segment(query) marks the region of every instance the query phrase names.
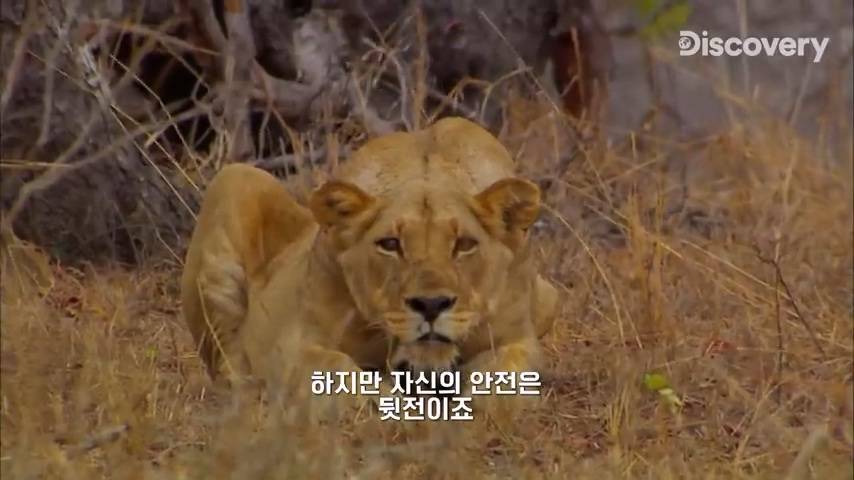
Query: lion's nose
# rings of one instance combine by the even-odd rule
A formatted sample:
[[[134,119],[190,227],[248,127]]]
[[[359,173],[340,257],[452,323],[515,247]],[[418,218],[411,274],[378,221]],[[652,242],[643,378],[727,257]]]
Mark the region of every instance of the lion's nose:
[[[425,321],[433,323],[441,313],[450,308],[455,304],[456,298],[445,296],[437,296],[435,297],[411,297],[406,299],[406,303],[411,309],[424,317]]]

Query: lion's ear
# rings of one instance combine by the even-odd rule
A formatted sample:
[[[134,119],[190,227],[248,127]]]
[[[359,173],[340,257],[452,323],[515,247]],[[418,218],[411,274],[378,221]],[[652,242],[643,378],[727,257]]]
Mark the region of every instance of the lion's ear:
[[[309,206],[316,220],[323,226],[331,226],[344,224],[358,216],[375,203],[374,198],[357,187],[349,183],[340,181],[330,181],[313,192],[309,200]]]
[[[536,220],[539,214],[541,203],[540,196],[540,189],[532,182],[517,178],[507,178],[498,181],[479,194],[475,198],[481,220],[490,232],[513,248],[523,239],[527,230]]]

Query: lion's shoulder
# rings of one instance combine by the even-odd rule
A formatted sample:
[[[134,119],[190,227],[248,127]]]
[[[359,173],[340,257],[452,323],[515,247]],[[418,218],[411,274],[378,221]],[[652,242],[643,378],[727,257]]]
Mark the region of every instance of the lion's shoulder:
[[[182,278],[182,308],[191,331],[198,345],[200,355],[208,366],[212,375],[217,375],[222,347],[227,350],[246,320],[250,285],[264,285],[283,259],[304,256],[305,246],[317,232],[317,226],[310,212],[294,200],[281,182],[265,171],[245,164],[232,164],[222,168],[208,185],[187,251]]]

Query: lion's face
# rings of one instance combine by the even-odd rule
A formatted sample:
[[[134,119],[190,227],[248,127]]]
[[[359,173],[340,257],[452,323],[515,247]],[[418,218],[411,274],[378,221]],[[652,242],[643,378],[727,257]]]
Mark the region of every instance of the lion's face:
[[[539,209],[539,191],[535,185],[521,179],[504,179],[475,196],[444,189],[438,185],[416,186],[398,195],[372,197],[353,185],[342,182],[330,182],[312,195],[311,207],[318,221],[327,227],[348,287],[362,316],[375,326],[384,330],[398,346],[391,366],[405,363],[415,369],[444,369],[452,367],[458,354],[458,347],[481,321],[496,310],[515,256],[525,240],[527,229],[537,216]]]

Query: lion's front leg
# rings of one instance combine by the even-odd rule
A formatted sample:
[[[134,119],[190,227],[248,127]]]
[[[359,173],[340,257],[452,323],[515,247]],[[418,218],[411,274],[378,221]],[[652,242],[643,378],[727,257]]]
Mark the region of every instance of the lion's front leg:
[[[463,365],[462,370],[464,383],[469,386],[465,388],[464,393],[470,393],[472,372],[478,372],[495,377],[495,372],[509,372],[515,374],[518,383],[520,373],[535,370],[539,363],[541,352],[540,346],[536,339],[532,337],[505,344],[478,354]],[[499,395],[495,393],[495,386],[489,388],[491,393],[487,395],[472,395],[475,413],[487,413],[496,420],[511,420],[527,406],[520,401],[521,399],[536,398],[517,395]]]
[[[328,417],[329,413],[337,411],[343,413],[348,410],[376,409],[380,396],[390,396],[390,387],[380,382],[378,395],[364,395],[357,386],[357,391],[348,391],[348,393],[334,393],[337,383],[333,387],[333,391],[328,395],[312,395],[311,390],[312,376],[314,372],[328,372],[337,380],[336,372],[346,372],[351,374],[358,375],[363,371],[352,357],[340,351],[315,344],[298,347],[288,363],[292,368],[286,368],[283,374],[284,378],[281,384],[288,386],[287,392],[299,392],[298,396],[306,399],[310,404],[319,408],[322,417]]]
[[[337,350],[331,349],[318,345],[310,345],[301,349],[300,360],[304,362],[304,366],[314,371],[325,371],[358,372],[363,371],[349,355]]]
[[[530,337],[481,352],[464,364],[463,371],[467,373],[476,371],[485,372],[523,372],[535,367],[539,360],[541,350],[536,338]]]

